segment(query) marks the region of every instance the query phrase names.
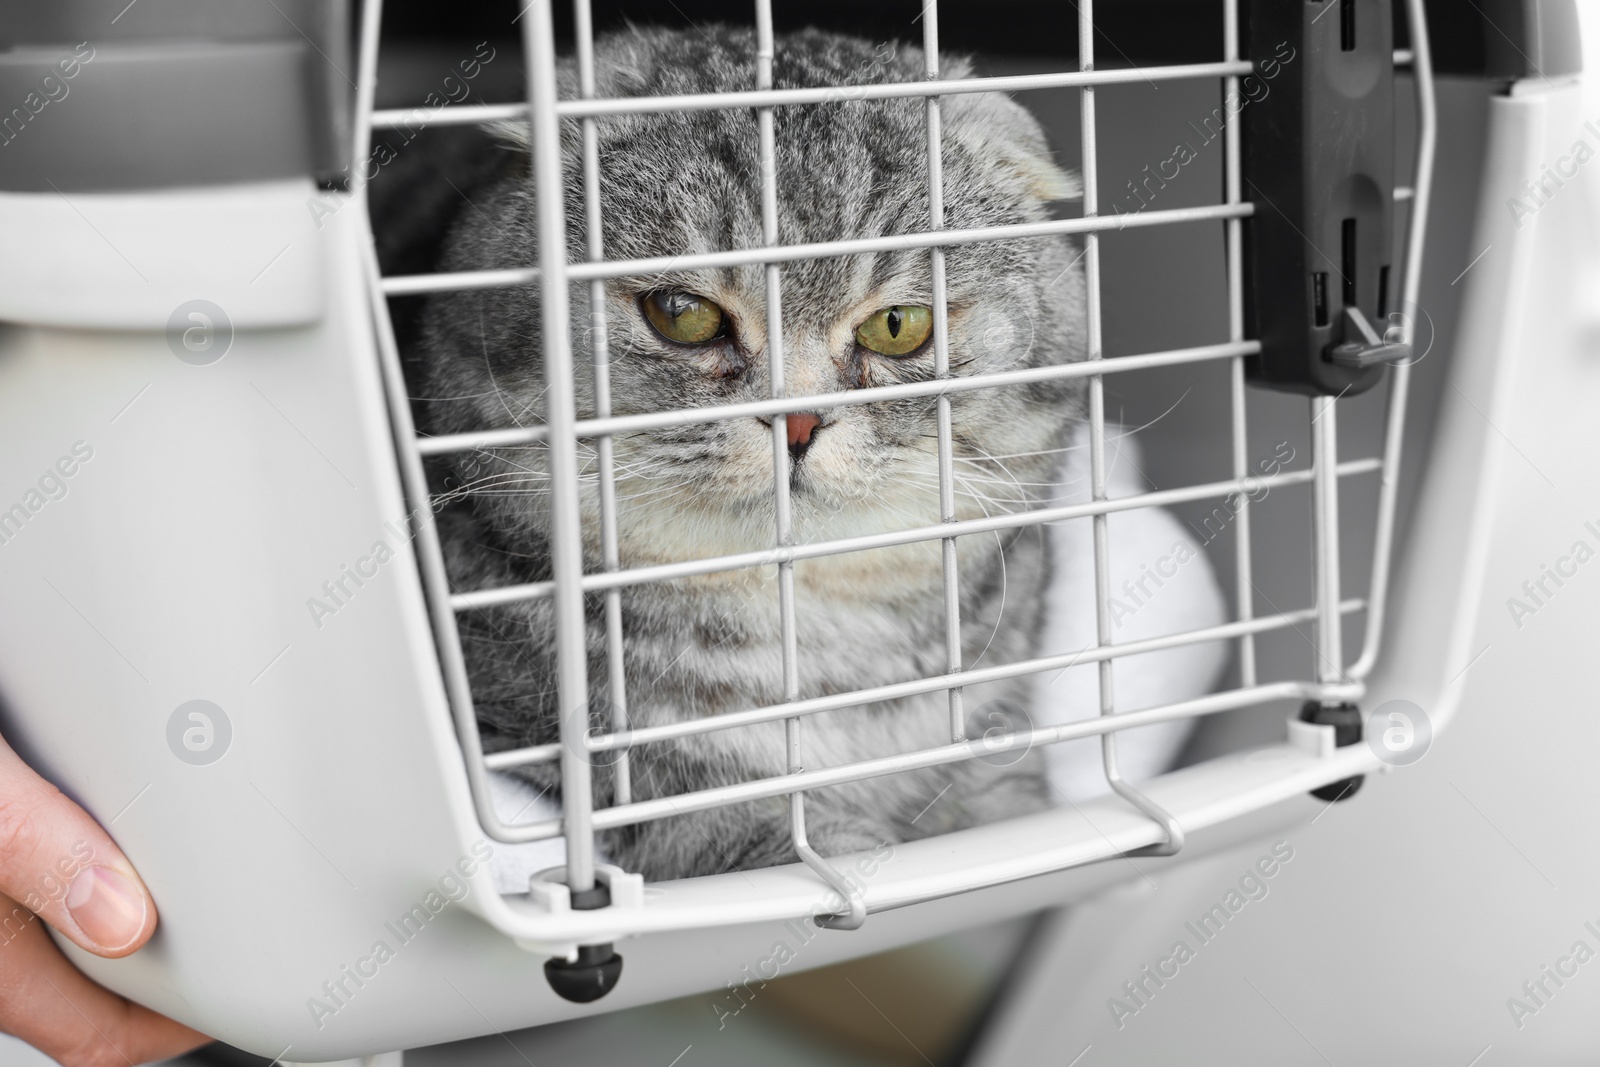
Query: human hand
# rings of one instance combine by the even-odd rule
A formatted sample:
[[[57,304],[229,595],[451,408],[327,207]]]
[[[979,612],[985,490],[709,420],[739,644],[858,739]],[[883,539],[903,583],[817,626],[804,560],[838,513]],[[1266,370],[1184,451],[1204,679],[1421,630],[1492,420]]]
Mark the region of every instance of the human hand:
[[[68,1067],[124,1066],[171,1057],[210,1040],[201,1034],[99,986],[71,965],[48,937],[40,918],[90,953],[116,959],[135,952],[150,939],[157,923],[155,904],[128,859],[88,814],[39,776],[0,739],[0,1029],[27,1042]]]

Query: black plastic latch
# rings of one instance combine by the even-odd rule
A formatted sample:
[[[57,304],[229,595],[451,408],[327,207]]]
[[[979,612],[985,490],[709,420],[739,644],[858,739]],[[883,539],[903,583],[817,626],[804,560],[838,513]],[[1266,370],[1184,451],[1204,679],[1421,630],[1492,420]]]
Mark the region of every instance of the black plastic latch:
[[[1363,739],[1363,719],[1359,707],[1353,704],[1324,705],[1316,701],[1308,701],[1302,706],[1299,716],[1300,720],[1312,724],[1333,726],[1335,731],[1335,747],[1345,747],[1360,743]],[[1364,780],[1364,776],[1355,776],[1333,782],[1311,791],[1312,796],[1329,802],[1347,799],[1357,792]]]
[[[1243,220],[1246,335],[1260,340],[1262,352],[1246,361],[1249,378],[1271,388],[1306,394],[1354,395],[1378,383],[1385,364],[1408,359],[1408,347],[1384,341],[1395,285],[1389,265],[1393,248],[1394,174],[1393,26],[1390,0],[1250,0],[1242,28],[1244,53],[1256,71],[1242,79],[1239,99],[1223,101],[1228,121],[1241,121],[1243,196],[1254,204],[1254,213]]]
[[[611,943],[596,945],[579,945],[575,960],[553,957],[545,962],[544,969],[547,980],[553,991],[566,1000],[579,1003],[593,1002],[607,995],[619,982],[624,958],[616,953]],[[610,905],[610,892],[605,884],[598,882],[590,889],[570,892],[572,910],[594,910]]]

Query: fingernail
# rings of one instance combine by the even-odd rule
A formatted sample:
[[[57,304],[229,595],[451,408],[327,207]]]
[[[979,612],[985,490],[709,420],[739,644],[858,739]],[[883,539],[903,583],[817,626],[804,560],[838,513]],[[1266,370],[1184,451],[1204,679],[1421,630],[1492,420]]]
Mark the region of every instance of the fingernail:
[[[82,932],[99,947],[109,951],[125,948],[137,938],[145,923],[147,904],[144,894],[123,875],[107,867],[91,866],[80,872],[74,879],[65,900],[66,908]]]

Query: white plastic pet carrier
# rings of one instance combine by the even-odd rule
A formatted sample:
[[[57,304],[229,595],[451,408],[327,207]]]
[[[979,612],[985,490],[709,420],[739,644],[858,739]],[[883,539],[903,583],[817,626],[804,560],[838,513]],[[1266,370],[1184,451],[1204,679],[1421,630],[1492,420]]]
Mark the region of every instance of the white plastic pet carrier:
[[[1318,75],[1359,59],[1376,85],[1409,68],[1417,99],[1412,174],[1358,211],[1404,219],[1403,258],[1359,300],[1335,291],[1342,266],[1285,262],[1294,328],[1331,341],[1309,369],[1265,364],[1247,300],[1247,266],[1269,210],[1251,177],[1247,122],[1225,123],[1223,196],[1213,205],[1110,214],[1096,168],[1096,87],[1211,78],[1231,100],[1262,66],[1246,21],[1272,5],[1224,3],[1222,62],[1098,69],[1091,2],[1080,0],[1079,63],[1063,72],[941,81],[938,11],[929,0],[916,27],[928,59],[924,83],[772,90],[772,7],[756,3],[760,81],[744,93],[595,100],[588,2],[576,3],[578,98],[558,98],[551,4],[537,0],[522,15],[529,103],[430,107],[434,125],[529,120],[542,258],[522,269],[380,278],[362,182],[317,189],[326,144],[243,183],[209,183],[203,158],[189,181],[123,191],[12,182],[0,196],[0,321],[0,405],[0,672],[9,741],[107,825],[149,884],[162,912],[156,940],[129,959],[105,960],[62,946],[95,980],[234,1045],[291,1061],[334,1060],[504,1030],[726,986],[783,940],[804,939],[803,968],[864,954],[977,922],[1069,902],[1132,873],[1112,857],[1204,854],[1306,812],[1310,790],[1332,800],[1390,765],[1359,739],[1361,718],[1394,697],[1427,706],[1435,732],[1448,725],[1469,647],[1495,447],[1490,423],[1449,397],[1472,397],[1488,414],[1507,377],[1505,301],[1490,280],[1457,349],[1403,550],[1393,562],[1407,410],[1435,132],[1431,60],[1421,0],[1407,0],[1412,48],[1394,52],[1379,0],[1289,5],[1312,96]],[[766,246],[673,257],[673,266],[764,264],[775,309],[787,262],[898,247],[926,248],[933,263],[940,380],[823,396],[788,396],[775,358],[771,400],[706,409],[618,413],[574,408],[568,285],[652,272],[668,260],[607,261],[598,254],[606,207],[587,183],[588,256],[567,262],[558,140],[562,122],[582,125],[586,177],[597,169],[594,130],[607,116],[711,108],[757,110]],[[961,521],[887,534],[796,544],[781,518],[769,551],[633,569],[617,566],[614,507],[600,516],[609,565],[581,572],[577,441],[598,442],[600,486],[611,486],[610,436],[717,419],[770,417],[782,459],[785,414],[906,397],[1003,388],[1047,378],[1088,381],[1091,494],[1086,503]],[[945,672],[876,690],[782,703],[689,723],[630,730],[622,700],[609,733],[569,716],[560,743],[484,757],[456,617],[489,604],[550,597],[558,615],[561,706],[585,709],[584,594],[605,593],[614,687],[620,678],[619,588],[739,568],[773,568],[786,610],[785,665],[794,696],[793,567],[797,560],[941,540],[951,641]],[[1070,807],[893,846],[891,856],[820,856],[806,845],[804,796],[816,787],[983,757],[995,745],[1097,745],[1113,792]],[[776,109],[898,97],[926,102],[931,216],[918,232],[788,248],[777,242]],[[450,289],[534,284],[542,290],[548,391],[544,422],[438,438],[418,437],[386,298]],[[1082,215],[1026,226],[952,232],[941,220],[940,104],[949,94],[1068,87],[1081,93]],[[952,378],[943,341],[943,248],[1045,234],[1078,236],[1088,285],[1088,360],[1031,371]],[[1069,519],[1091,526],[1098,638],[1069,654],[974,669],[961,662],[956,538]],[[463,450],[538,443],[549,449],[554,580],[495,590],[457,591],[443,565],[424,460]],[[1234,617],[1218,625],[1119,644],[1112,623],[1113,513],[1222,499],[1235,501]],[[1158,352],[1102,351],[1099,255],[1124,230],[1159,226],[1221,227],[1226,241],[1227,340]],[[1201,484],[1114,496],[1108,487],[1108,379],[1198,363],[1227,368],[1232,402],[1211,419],[1233,456],[1230,474]],[[597,859],[595,832],[763,798],[789,798],[793,864],[653,885]],[[687,734],[788,722],[793,774],[596,808],[589,792],[591,765]],[[953,732],[946,746],[831,767],[805,763],[806,716],[902,695],[950,692]],[[1282,739],[1131,783],[1118,770],[1119,731],[1275,703],[1291,709]],[[969,685],[1098,663],[1099,714],[999,737],[965,738],[960,694]],[[1311,485],[1311,599],[1260,612],[1252,578],[1251,498],[1257,485]],[[1131,710],[1117,703],[1110,666],[1120,657],[1205,643],[1233,649],[1238,683],[1194,699]],[[1313,448],[1309,465],[1262,476],[1245,444],[1249,379],[1297,376]],[[351,159],[366,160],[373,130],[404,126],[417,111],[374,111],[381,2],[368,0],[360,20]],[[564,793],[560,818],[529,821],[496,812],[490,771],[558,760]],[[1341,582],[1340,499],[1358,483],[1376,498],[1369,586]],[[516,892],[496,892],[492,858],[523,843],[564,838],[566,863]],[[1306,135],[1284,181],[1319,182],[1340,166],[1378,190],[1381,167]],[[1309,637],[1301,677],[1259,679],[1255,639],[1292,627]],[[1359,445],[1338,428],[1344,388],[1387,391],[1382,433]],[[563,1000],[546,980],[550,958],[615,991],[591,1005]],[[272,86],[273,48],[251,43],[229,59],[249,86]],[[1489,150],[1543,159],[1537,138],[1502,120]],[[1386,89],[1322,102],[1333,111],[1392,106]],[[937,439],[944,487],[949,487],[952,443],[947,416]],[[308,619],[306,598],[340,588],[331,613]],[[83,63],[82,95],[119,53]],[[580,909],[573,897],[599,884],[610,903]],[[328,76],[308,106],[349,89]],[[1358,45],[1341,49],[1341,23],[1360,28]],[[776,514],[787,515],[787,481],[777,481]],[[336,13],[313,36],[338,41]]]

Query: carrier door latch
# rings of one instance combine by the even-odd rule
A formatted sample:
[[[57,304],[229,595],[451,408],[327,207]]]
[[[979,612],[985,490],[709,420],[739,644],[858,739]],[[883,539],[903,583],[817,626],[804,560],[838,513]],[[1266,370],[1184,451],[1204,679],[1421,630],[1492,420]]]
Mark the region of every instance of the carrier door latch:
[[[1329,360],[1340,366],[1361,369],[1383,363],[1395,363],[1409,360],[1411,348],[1409,343],[1388,340],[1379,336],[1358,306],[1349,306],[1344,309],[1343,340],[1329,345],[1327,352]]]
[[[1223,100],[1229,121],[1241,121],[1243,196],[1254,204],[1253,214],[1243,220],[1246,328],[1263,349],[1246,364],[1251,379],[1268,387],[1306,394],[1351,395],[1372,387],[1382,377],[1385,364],[1407,360],[1409,348],[1383,338],[1391,310],[1394,195],[1394,74],[1391,0],[1249,0],[1242,47],[1256,72],[1241,79],[1239,99]]]

